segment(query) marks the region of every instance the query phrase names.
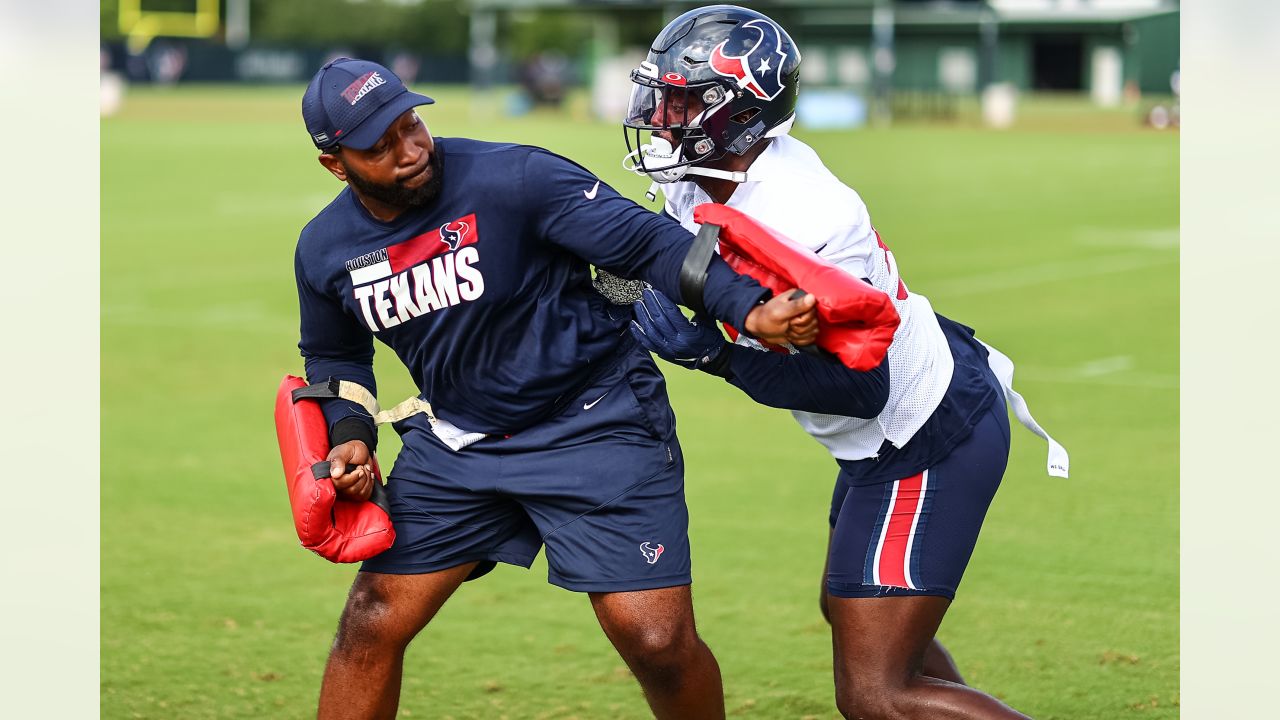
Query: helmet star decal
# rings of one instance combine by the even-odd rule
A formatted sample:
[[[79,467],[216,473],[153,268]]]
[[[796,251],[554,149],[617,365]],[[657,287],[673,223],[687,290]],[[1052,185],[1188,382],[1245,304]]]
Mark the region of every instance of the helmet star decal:
[[[772,100],[782,92],[784,84],[781,76],[782,66],[787,56],[782,50],[781,33],[777,27],[766,20],[756,19],[741,25],[739,29],[749,28],[759,35],[743,55],[731,55],[726,53],[726,47],[734,38],[732,34],[713,49],[709,58],[710,67],[718,74],[736,79],[738,85],[762,100]],[[753,72],[749,64],[753,57],[759,58],[758,68]],[[770,66],[770,59],[776,55],[778,59],[775,68]]]
[[[746,172],[729,172],[708,166],[728,154],[741,156],[768,139],[787,134],[793,125],[799,91],[801,54],[784,28],[755,10],[727,5],[693,9],[670,21],[651,43],[648,56],[631,71],[631,94],[623,120],[627,150],[622,162],[625,169],[650,178],[654,183],[645,196],[655,199],[656,184],[678,182],[690,175],[723,177],[737,183],[746,182]]]

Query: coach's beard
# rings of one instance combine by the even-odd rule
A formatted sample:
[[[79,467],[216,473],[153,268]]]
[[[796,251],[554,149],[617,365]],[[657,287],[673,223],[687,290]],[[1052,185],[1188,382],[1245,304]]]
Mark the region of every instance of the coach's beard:
[[[432,152],[429,158],[428,167],[431,176],[419,188],[408,188],[402,180],[384,184],[374,182],[356,172],[349,167],[345,168],[348,180],[360,193],[392,207],[407,208],[421,207],[430,203],[439,195],[442,186],[443,168],[442,158],[440,152]]]

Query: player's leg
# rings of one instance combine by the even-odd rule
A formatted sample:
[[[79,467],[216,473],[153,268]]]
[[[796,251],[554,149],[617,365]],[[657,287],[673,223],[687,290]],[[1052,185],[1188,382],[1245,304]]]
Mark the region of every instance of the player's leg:
[[[924,655],[950,603],[949,598],[933,596],[905,596],[869,598],[831,598],[837,706],[845,717],[874,719],[1010,719],[1027,717],[994,698],[972,688],[927,676],[921,671]]]
[[[838,708],[849,718],[1025,718],[1001,702],[974,689],[926,675],[922,665],[962,577],[987,510],[1004,473],[1008,448],[1008,426],[1003,407],[998,405],[980,419],[969,436],[943,460],[922,473],[890,483],[850,487],[838,517],[832,541],[828,585]]]
[[[922,664],[921,673],[927,676],[963,685],[965,682],[948,649],[935,637],[926,648]],[[824,619],[831,625],[830,604],[830,596],[827,586],[827,579],[830,562],[831,540],[834,534],[835,518],[838,514],[839,507],[843,502],[847,487],[837,478],[836,494],[833,499],[831,528],[820,581],[819,607]]]
[[[921,673],[927,676],[961,685],[966,685],[962,675],[949,650],[935,637],[927,647],[923,658]]]
[[[350,591],[324,673],[318,715],[321,720],[394,718],[398,707],[404,652],[409,643],[431,619],[477,564],[472,562],[454,568],[425,574],[399,575],[365,572],[358,573]]]
[[[590,593],[591,602],[604,632],[638,680],[656,718],[724,718],[723,692],[719,667],[711,651],[696,632],[690,586],[683,586],[632,592]]]

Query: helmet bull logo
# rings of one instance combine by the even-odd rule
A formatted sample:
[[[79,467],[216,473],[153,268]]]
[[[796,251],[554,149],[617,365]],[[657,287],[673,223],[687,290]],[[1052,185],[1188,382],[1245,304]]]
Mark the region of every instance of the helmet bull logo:
[[[460,220],[455,220],[441,226],[439,229],[441,240],[449,247],[450,251],[456,251],[465,238],[469,229],[468,224]]]
[[[761,18],[743,24],[712,50],[709,59],[710,67],[719,75],[735,78],[738,85],[762,100],[773,100],[782,92],[783,86],[781,74],[786,55],[781,49],[782,42],[780,30],[771,23]],[[727,54],[726,49],[730,41],[736,41],[735,45],[748,47],[745,53],[738,55]],[[744,37],[742,31],[748,28],[758,34],[757,38]]]

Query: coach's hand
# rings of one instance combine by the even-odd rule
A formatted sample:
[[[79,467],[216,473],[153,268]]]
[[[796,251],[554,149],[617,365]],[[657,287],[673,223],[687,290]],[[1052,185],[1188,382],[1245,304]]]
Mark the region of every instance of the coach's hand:
[[[335,489],[342,498],[356,500],[367,500],[372,493],[373,483],[377,482],[371,463],[372,457],[368,447],[363,440],[352,440],[336,446],[330,450],[326,459],[330,462],[331,478]]]
[[[797,347],[811,345],[816,341],[819,331],[816,309],[816,298],[812,295],[799,293],[793,289],[777,295],[764,304],[756,306],[747,317],[745,331],[758,339],[775,344],[789,343]]]
[[[661,293],[650,287],[645,287],[642,291],[640,300],[633,304],[634,319],[629,330],[639,343],[665,360],[690,369],[707,369],[716,365],[715,361],[723,351],[726,342],[712,319],[707,318],[687,319],[678,307]]]

